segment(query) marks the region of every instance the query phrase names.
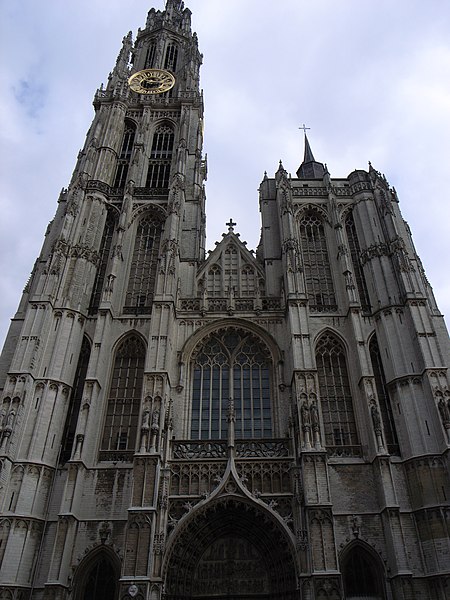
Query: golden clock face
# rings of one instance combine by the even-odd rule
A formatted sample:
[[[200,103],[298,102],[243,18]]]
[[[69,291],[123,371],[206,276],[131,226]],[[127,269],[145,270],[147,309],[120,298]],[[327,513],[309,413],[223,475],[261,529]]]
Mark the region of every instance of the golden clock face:
[[[146,69],[135,73],[129,78],[128,83],[131,89],[140,94],[153,95],[166,92],[174,86],[175,82],[175,78],[169,71],[158,69]]]

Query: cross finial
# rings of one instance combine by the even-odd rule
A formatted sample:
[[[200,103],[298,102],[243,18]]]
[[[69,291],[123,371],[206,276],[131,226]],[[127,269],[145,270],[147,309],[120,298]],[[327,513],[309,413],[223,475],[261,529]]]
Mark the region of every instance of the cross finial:
[[[234,226],[236,226],[236,224],[230,217],[230,221],[229,222],[225,224],[228,228],[228,231],[229,233],[234,232]]]
[[[308,127],[305,127],[307,126],[303,123],[304,124],[300,127],[298,128],[303,130],[305,135],[306,135],[306,130],[310,130],[312,128]]]

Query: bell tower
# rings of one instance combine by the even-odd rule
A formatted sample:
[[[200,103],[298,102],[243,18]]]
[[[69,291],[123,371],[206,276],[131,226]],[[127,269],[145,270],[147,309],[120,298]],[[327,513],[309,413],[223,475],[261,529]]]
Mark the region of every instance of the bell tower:
[[[180,294],[191,295],[195,272],[205,253],[205,194],[206,162],[202,155],[203,133],[203,100],[198,83],[201,60],[196,34],[191,31],[191,13],[180,0],[167,0],[165,10],[150,9],[145,26],[133,41],[132,32],[125,36],[113,70],[94,96],[95,115],[69,185],[59,196],[57,212],[46,233],[45,241],[9,331],[0,366],[0,385],[4,388],[1,409],[1,512],[13,516],[2,529],[0,580],[13,595],[35,588],[33,597],[65,597],[73,568],[73,557],[81,518],[88,540],[112,540],[116,526],[113,522],[120,506],[137,508],[129,513],[131,521],[143,521],[148,540],[128,572],[144,575],[149,567],[143,562],[156,526],[153,513],[148,511],[157,493],[170,416],[170,370],[176,350],[172,345],[175,304]],[[106,573],[105,587],[113,598],[118,594],[118,552],[106,550],[90,570]],[[97,519],[84,502],[81,481],[111,503],[111,520]],[[133,460],[136,448],[153,454],[150,460]],[[98,480],[90,468],[99,461],[107,466]],[[126,485],[114,500],[116,483],[125,476]],[[76,597],[83,598],[86,582],[75,588]],[[111,394],[105,414],[103,395],[108,388]],[[83,513],[96,521],[94,529],[84,521]],[[151,340],[152,352],[146,355],[146,341]],[[110,467],[127,464],[131,470]]]

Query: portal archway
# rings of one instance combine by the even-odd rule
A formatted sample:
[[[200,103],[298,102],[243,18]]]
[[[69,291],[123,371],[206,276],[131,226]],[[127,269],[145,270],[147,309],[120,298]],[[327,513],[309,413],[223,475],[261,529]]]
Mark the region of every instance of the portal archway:
[[[270,600],[292,600],[299,597],[296,588],[296,571],[291,540],[277,520],[261,507],[244,498],[226,496],[213,501],[197,511],[182,527],[171,545],[165,567],[165,589],[168,600]]]

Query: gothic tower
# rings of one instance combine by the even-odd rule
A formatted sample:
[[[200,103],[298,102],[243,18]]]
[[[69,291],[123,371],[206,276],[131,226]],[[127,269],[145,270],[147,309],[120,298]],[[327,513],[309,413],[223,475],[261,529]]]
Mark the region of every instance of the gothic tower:
[[[203,156],[203,100],[198,83],[202,55],[182,0],[167,0],[164,11],[149,10],[145,28],[126,36],[107,85],[94,94],[95,115],[69,185],[60,195],[57,209],[7,337],[0,365],[0,599],[149,600],[273,600],[358,600],[446,600],[450,591],[448,518],[450,421],[449,346],[447,331],[400,211],[396,192],[372,166],[335,180],[314,156],[305,135],[305,157],[293,179],[281,164],[272,179],[265,175],[260,186],[261,240],[255,253],[242,242],[232,220],[214,250],[205,255],[205,160]]]

